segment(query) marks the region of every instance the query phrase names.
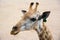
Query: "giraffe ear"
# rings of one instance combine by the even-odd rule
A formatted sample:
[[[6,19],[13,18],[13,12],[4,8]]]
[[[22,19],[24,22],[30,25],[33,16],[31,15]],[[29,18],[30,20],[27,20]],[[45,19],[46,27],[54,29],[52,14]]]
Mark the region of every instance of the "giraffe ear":
[[[27,11],[26,10],[22,10],[23,13],[25,14]]]
[[[43,22],[44,22],[48,21],[46,20],[48,17],[50,13],[50,11],[47,11],[43,12],[42,16],[41,16],[43,20]]]
[[[46,11],[44,12],[43,12],[42,16],[43,20],[45,17],[45,19],[49,16],[50,12],[51,11]]]

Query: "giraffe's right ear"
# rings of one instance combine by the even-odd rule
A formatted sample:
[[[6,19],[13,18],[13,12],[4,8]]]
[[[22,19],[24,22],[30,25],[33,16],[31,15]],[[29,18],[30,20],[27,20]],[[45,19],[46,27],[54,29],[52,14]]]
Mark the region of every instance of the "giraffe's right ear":
[[[23,13],[25,14],[27,11],[26,10],[22,10]]]

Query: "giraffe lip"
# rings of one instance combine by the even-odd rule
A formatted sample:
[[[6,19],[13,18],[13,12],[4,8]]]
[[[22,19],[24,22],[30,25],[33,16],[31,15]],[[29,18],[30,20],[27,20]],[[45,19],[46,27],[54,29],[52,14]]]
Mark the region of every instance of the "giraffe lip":
[[[10,34],[12,35],[16,35],[20,32],[14,32],[12,30]]]

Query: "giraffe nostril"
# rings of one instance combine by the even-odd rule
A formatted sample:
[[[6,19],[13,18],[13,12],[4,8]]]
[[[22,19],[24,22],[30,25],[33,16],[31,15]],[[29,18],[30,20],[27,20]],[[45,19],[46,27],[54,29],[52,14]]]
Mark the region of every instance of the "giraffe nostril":
[[[19,29],[15,26],[11,29],[15,30]]]

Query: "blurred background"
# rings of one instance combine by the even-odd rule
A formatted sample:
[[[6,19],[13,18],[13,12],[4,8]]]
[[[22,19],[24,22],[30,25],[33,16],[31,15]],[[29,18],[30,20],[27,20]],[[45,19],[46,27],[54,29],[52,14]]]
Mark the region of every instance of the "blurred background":
[[[21,10],[26,9],[24,10],[28,10],[29,4],[32,2],[37,3],[35,2],[39,2],[38,12],[39,10],[41,13],[45,11],[51,11],[50,15],[47,20],[48,20],[46,24],[46,25],[49,29],[51,32],[54,39],[55,40],[60,40],[60,0],[0,0],[0,40],[39,40],[37,34],[34,30],[21,32],[17,35],[16,36],[10,35],[10,32],[12,28],[21,18],[22,14]]]

